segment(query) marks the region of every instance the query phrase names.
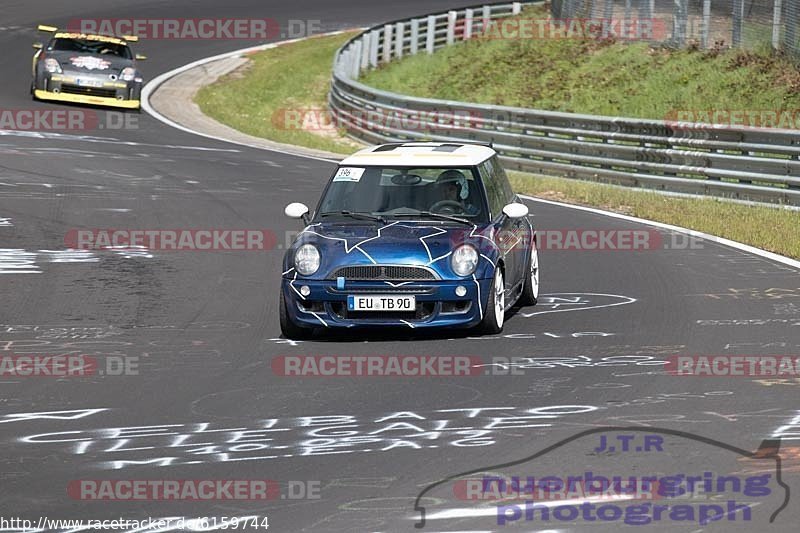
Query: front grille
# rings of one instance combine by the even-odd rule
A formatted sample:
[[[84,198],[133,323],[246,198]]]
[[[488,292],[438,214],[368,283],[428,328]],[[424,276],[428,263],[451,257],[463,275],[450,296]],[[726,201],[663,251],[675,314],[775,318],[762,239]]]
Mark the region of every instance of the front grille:
[[[60,92],[68,94],[86,95],[98,97],[112,98],[116,98],[116,89],[101,88],[93,87],[88,87],[65,84],[62,84]]]
[[[409,266],[365,265],[367,266],[353,266],[340,268],[333,273],[332,278],[344,277],[347,280],[374,280],[401,281],[436,280],[434,273],[425,268]]]
[[[416,286],[412,287],[406,286],[395,287],[388,285],[384,287],[373,288],[355,287],[346,287],[343,291],[332,287],[326,288],[329,294],[345,295],[370,294],[411,294],[415,295],[428,294],[433,294],[436,289],[431,287],[423,286]]]

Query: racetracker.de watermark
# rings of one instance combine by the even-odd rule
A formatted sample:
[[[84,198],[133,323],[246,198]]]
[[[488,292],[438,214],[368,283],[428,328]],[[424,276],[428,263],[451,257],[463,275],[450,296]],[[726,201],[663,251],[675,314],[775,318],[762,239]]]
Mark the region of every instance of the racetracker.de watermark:
[[[710,109],[674,109],[667,112],[664,119],[667,124],[676,129],[687,129],[700,127],[717,128],[762,128],[800,130],[800,109]]]
[[[74,229],[67,232],[63,241],[68,248],[80,250],[100,250],[144,248],[153,251],[268,251],[276,248],[277,239],[274,233],[268,230],[256,229],[98,229],[84,230]]]
[[[502,19],[483,19],[478,30],[473,32],[472,38],[492,40],[533,40],[556,39],[598,40],[626,40],[663,41],[667,36],[667,29],[665,20],[654,18],[515,18]],[[463,30],[459,29],[456,33],[463,34]]]
[[[669,357],[665,369],[670,375],[679,376],[718,377],[764,377],[795,378],[800,377],[800,355],[674,355]]]
[[[386,110],[382,109],[366,110],[351,110],[346,112],[332,113],[326,109],[300,107],[296,108],[279,108],[272,114],[272,123],[277,129],[297,131],[327,131],[356,126],[364,128],[386,128],[409,131],[469,130],[479,127],[483,120],[483,115],[477,111],[457,110]]]
[[[443,355],[439,356],[417,355],[396,356],[386,355],[323,355],[319,356],[280,356],[273,359],[271,365],[274,374],[289,377],[409,377],[413,378],[426,377],[452,377],[484,375],[487,371],[477,366],[483,362],[480,357],[460,355],[454,356]]]
[[[291,480],[287,482],[265,479],[142,479],[138,480],[128,479],[82,479],[70,481],[67,486],[67,494],[71,499],[89,501],[200,501],[231,500],[253,501],[266,500],[320,500],[321,481],[309,481]]]
[[[283,23],[273,18],[88,18],[86,19],[73,19],[68,22],[67,30],[87,34],[97,34],[123,36],[132,36],[148,40],[222,40],[295,39],[310,36],[320,31],[322,27],[321,20],[315,19],[291,19]]]
[[[609,229],[578,228],[574,229],[536,229],[536,245],[539,250],[550,251],[599,251],[630,252],[668,250],[694,250],[703,248],[702,240],[693,236],[681,233],[665,233],[650,229]],[[501,230],[494,235],[494,239],[500,249],[505,252],[526,250],[531,246],[527,231],[524,227],[519,229]],[[468,242],[480,235],[469,229],[451,231],[451,240],[454,247]],[[483,236],[489,237],[488,233]]]
[[[86,355],[68,354],[0,354],[0,377],[28,378],[33,377],[58,378],[112,375],[138,375],[138,357],[126,357],[109,355],[100,359]]]
[[[453,486],[453,494],[456,499],[467,501],[504,501],[532,499],[541,502],[558,502],[564,500],[583,499],[601,496],[608,499],[631,497],[638,500],[656,500],[664,497],[659,492],[658,481],[633,478],[624,480],[620,478],[610,480],[602,476],[596,476],[587,471],[583,476],[573,476],[566,478],[559,476],[546,476],[542,477],[530,476],[484,476],[480,478],[458,480]]]
[[[0,108],[0,130],[35,132],[80,132],[102,130],[130,130],[139,128],[138,116],[132,114],[115,111],[106,111],[102,113],[89,109],[78,109]]]

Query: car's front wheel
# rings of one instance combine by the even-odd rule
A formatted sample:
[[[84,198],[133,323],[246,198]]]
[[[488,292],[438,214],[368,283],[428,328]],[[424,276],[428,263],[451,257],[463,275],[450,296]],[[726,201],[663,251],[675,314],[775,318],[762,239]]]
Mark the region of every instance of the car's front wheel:
[[[527,306],[537,305],[539,294],[539,267],[538,252],[535,241],[532,245],[528,267],[523,285],[522,293],[519,301],[520,305]]]
[[[489,296],[483,318],[479,326],[481,332],[487,334],[497,334],[502,331],[504,322],[505,304],[505,298],[504,281],[502,269],[498,266],[495,270],[495,274],[489,290]]]
[[[313,329],[309,328],[305,328],[296,324],[288,314],[287,305],[282,289],[280,292],[279,313],[280,325],[282,334],[288,339],[295,340],[301,340],[310,338],[313,333]]]

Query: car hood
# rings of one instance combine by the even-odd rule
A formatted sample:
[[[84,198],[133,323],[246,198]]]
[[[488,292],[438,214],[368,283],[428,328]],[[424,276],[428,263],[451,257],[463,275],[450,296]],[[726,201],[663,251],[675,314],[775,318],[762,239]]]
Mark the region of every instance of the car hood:
[[[56,59],[59,63],[64,71],[75,71],[87,74],[95,74],[99,75],[108,74],[117,74],[126,67],[135,66],[133,60],[111,55],[90,54],[71,51],[48,51],[45,57],[51,57]]]
[[[472,244],[481,255],[476,276],[482,278],[487,270],[491,273],[498,251],[492,239],[493,226],[489,225],[466,226],[434,221],[424,223],[401,221],[394,221],[385,225],[372,223],[360,224],[327,222],[308,226],[297,238],[286,254],[284,272],[290,271],[293,266],[293,252],[302,244],[313,244],[319,249],[321,257],[321,267],[312,278],[329,280],[333,271],[343,266],[379,265],[425,266],[437,273],[442,280],[455,278],[450,262],[452,251],[462,244]]]

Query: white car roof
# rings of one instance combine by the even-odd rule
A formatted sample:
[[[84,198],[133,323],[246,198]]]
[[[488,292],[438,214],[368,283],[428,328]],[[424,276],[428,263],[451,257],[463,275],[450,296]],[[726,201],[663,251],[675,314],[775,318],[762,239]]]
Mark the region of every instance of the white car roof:
[[[412,142],[384,144],[363,149],[339,162],[341,166],[401,166],[424,167],[462,167],[478,165],[496,154],[495,150],[486,145],[478,144],[463,144],[454,142]]]

